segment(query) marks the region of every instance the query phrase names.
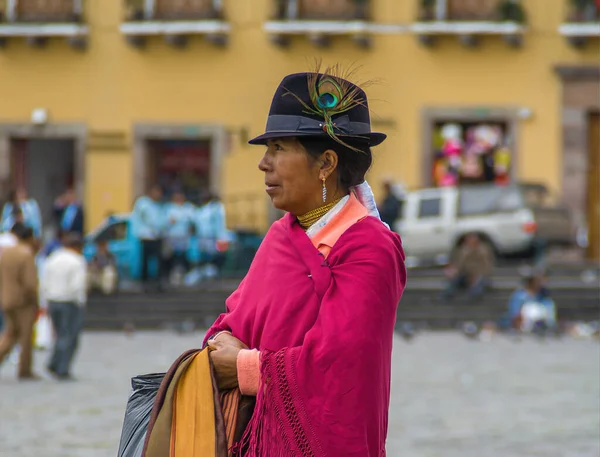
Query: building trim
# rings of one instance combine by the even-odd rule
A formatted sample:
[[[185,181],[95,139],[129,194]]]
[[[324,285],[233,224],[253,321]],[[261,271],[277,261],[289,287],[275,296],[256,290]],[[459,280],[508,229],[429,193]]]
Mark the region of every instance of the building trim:
[[[508,106],[473,106],[437,107],[425,107],[421,113],[422,130],[421,146],[424,156],[421,173],[421,187],[428,187],[432,186],[431,173],[433,162],[433,157],[430,153],[431,141],[433,137],[433,127],[434,123],[444,119],[460,122],[483,122],[502,121],[508,124],[508,135],[511,140],[510,147],[512,153],[511,170],[511,178],[518,177],[518,143],[521,114],[523,108]]]
[[[51,123],[40,126],[27,123],[0,123],[0,160],[4,157],[10,157],[10,142],[11,138],[38,139],[69,139],[74,141],[75,181],[75,189],[79,198],[83,200],[85,189],[85,167],[87,143],[87,128],[85,124],[79,123]],[[0,181],[2,177],[0,174]]]
[[[73,37],[86,36],[89,32],[89,26],[70,23],[61,23],[19,24],[14,24],[4,24],[0,25],[0,37],[59,37]]]
[[[525,27],[515,22],[476,21],[462,22],[464,21],[428,21],[426,22],[416,22],[411,25],[410,29],[413,33],[423,35],[463,35],[467,34],[490,35],[509,35],[522,34],[526,31]]]
[[[204,34],[214,34],[218,33],[222,34],[229,33],[231,28],[229,23],[225,21],[213,20],[199,20],[195,21],[145,21],[125,22],[120,25],[121,34],[135,36],[162,35]]]
[[[362,34],[366,33],[371,34],[393,34],[406,33],[410,31],[410,26],[401,24],[390,24],[374,23],[366,21],[329,21],[325,20],[321,21],[315,20],[284,20],[280,21],[268,21],[264,23],[263,30],[268,33],[286,35],[298,35],[315,33],[335,35]]]
[[[560,76],[563,81],[582,81],[587,80],[596,81],[600,80],[600,66],[596,65],[595,66],[585,65],[561,65],[563,64],[554,66],[554,71]]]
[[[228,149],[227,132],[224,125],[204,124],[173,124],[151,123],[136,123],[133,127],[133,194],[135,199],[146,192],[148,172],[147,167],[147,140],[210,140],[210,160],[209,183],[211,192],[218,194],[222,188],[222,178],[221,174],[223,159]]]
[[[561,35],[568,37],[600,37],[600,23],[596,22],[575,22],[573,23],[564,23],[559,26],[558,30]]]

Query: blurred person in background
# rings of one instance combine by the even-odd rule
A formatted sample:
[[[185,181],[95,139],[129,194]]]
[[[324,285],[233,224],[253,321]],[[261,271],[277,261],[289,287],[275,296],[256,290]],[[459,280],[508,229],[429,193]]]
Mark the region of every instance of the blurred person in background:
[[[551,298],[546,283],[545,277],[542,273],[536,272],[531,272],[525,275],[522,286],[513,293],[508,304],[508,315],[512,329],[530,332],[535,329],[544,330],[551,330],[556,328],[556,307],[554,302]]]
[[[0,364],[15,346],[18,342],[20,348],[18,374],[20,380],[39,379],[32,371],[33,330],[36,321],[39,303],[38,296],[38,274],[35,262],[35,252],[33,246],[33,230],[20,222],[13,226],[12,233],[17,237],[17,244],[3,249],[0,259],[0,302],[4,316],[4,330],[0,338]]]
[[[104,239],[98,239],[96,243],[96,253],[91,260],[89,267],[89,280],[91,289],[100,291],[106,295],[112,294],[117,290],[118,280],[118,272],[116,258],[110,251],[108,245],[108,241]]]
[[[196,231],[199,241],[201,256],[201,264],[205,267],[208,277],[215,276],[223,265],[225,260],[225,253],[228,248],[228,236],[226,225],[225,207],[218,197],[207,191],[204,195],[202,205],[196,211]]]
[[[166,269],[165,261],[163,253],[163,238],[166,226],[166,220],[164,208],[162,201],[163,193],[162,187],[155,183],[150,189],[147,195],[139,197],[135,202],[131,217],[132,231],[134,236],[140,240],[141,244],[141,277],[145,290],[148,290],[150,282],[150,263],[152,259],[156,260],[158,268],[156,284],[159,291],[162,291],[162,281],[165,275]]]
[[[14,246],[18,244],[18,240],[17,236],[12,232],[16,224],[11,227],[11,231],[4,232],[0,232],[0,258],[2,255],[2,251],[7,248]],[[0,303],[0,332],[3,328],[3,323],[2,310],[1,301]]]
[[[174,273],[176,268],[182,268],[185,274],[189,269],[189,262],[187,256],[191,235],[195,231],[194,220],[194,206],[190,203],[186,201],[185,195],[182,190],[177,189],[173,192],[171,201],[166,208],[166,215],[168,226],[166,230],[166,257],[167,269],[170,276]]]
[[[393,182],[390,180],[385,180],[383,184],[384,192],[384,197],[379,207],[379,211],[382,221],[387,224],[391,228],[393,228],[397,219],[401,217],[402,209],[402,201],[394,188]]]
[[[478,233],[470,233],[466,237],[458,249],[451,264],[446,268],[447,284],[446,288],[442,294],[442,299],[445,301],[451,300],[459,289],[466,289],[469,299],[476,299],[481,297],[490,283],[492,272],[494,265],[494,255],[487,243],[482,242]]]
[[[58,249],[47,258],[43,270],[41,284],[44,295],[48,303],[48,310],[56,336],[53,352],[47,369],[60,380],[72,380],[70,369],[78,345],[79,337],[83,325],[84,311],[87,300],[87,263],[82,254],[83,243],[79,233],[68,233],[64,239],[64,246]]]
[[[40,238],[42,231],[42,220],[40,210],[37,202],[33,199],[28,197],[26,189],[20,188],[9,194],[8,201],[4,204],[0,218],[0,231],[9,231],[12,226],[17,220],[16,218],[20,215],[24,224],[33,230],[34,238]]]
[[[74,232],[83,236],[84,228],[84,213],[82,205],[78,200],[75,190],[73,188],[69,188],[57,199],[54,205],[54,212],[58,225],[59,230],[63,232]]]
[[[43,257],[47,257],[52,254],[56,250],[63,246],[63,239],[67,232],[65,232],[59,228],[56,234],[44,247],[42,251]]]

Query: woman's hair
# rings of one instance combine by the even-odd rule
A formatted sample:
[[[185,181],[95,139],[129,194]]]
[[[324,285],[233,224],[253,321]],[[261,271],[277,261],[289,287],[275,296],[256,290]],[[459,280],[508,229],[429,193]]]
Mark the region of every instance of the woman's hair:
[[[355,151],[329,138],[317,137],[298,137],[299,141],[311,158],[316,160],[322,153],[329,149],[335,151],[338,156],[338,163],[337,168],[339,185],[346,191],[351,187],[361,184],[364,181],[366,173],[372,165],[372,154],[368,142],[361,140],[342,138],[349,146],[360,150]]]

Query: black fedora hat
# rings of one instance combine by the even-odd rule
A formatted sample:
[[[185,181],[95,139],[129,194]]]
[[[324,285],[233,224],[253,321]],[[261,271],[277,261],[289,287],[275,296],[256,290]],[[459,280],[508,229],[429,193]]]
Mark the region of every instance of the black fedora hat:
[[[274,95],[267,120],[265,132],[249,141],[249,144],[266,144],[268,139],[307,136],[313,137],[328,136],[345,145],[344,139],[362,140],[373,146],[381,143],[387,138],[385,134],[371,131],[369,110],[366,94],[360,87],[342,78],[329,74],[326,69],[325,73],[312,72],[291,74],[285,77],[279,85]]]

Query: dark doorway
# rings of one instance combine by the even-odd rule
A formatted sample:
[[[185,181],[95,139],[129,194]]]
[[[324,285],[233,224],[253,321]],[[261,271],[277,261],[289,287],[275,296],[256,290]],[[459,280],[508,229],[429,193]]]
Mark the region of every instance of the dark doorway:
[[[75,184],[75,141],[71,139],[63,139],[11,138],[11,188],[23,187],[27,189],[29,196],[37,201],[41,211],[43,226],[48,228],[54,222],[52,209],[55,199],[67,189]]]
[[[210,140],[149,140],[147,144],[148,156],[147,173],[147,185],[158,183],[164,187],[167,197],[174,189],[182,189],[189,200],[195,203],[199,203],[202,193],[210,188]]]

